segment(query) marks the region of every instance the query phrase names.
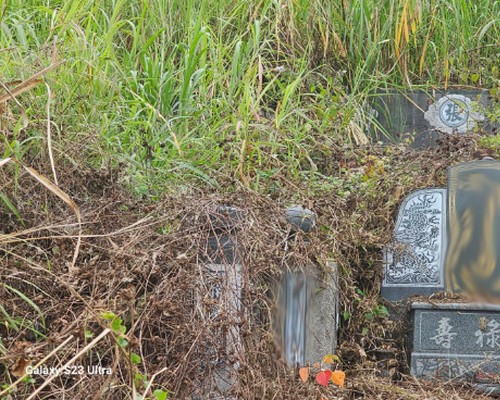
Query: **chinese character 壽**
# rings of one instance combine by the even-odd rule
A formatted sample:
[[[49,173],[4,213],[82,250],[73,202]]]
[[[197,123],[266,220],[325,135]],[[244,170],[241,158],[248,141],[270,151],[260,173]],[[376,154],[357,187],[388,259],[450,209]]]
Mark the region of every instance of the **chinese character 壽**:
[[[437,343],[436,344],[440,345],[444,348],[449,349],[451,348],[451,342],[452,338],[458,334],[450,331],[454,328],[449,324],[450,318],[442,318],[439,322],[439,327],[436,329],[437,333],[434,337],[429,338]]]

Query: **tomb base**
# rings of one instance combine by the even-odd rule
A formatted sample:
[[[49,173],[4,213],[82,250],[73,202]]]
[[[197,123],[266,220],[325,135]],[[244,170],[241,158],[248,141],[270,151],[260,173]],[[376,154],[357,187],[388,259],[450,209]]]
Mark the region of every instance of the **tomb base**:
[[[432,303],[416,302],[412,304],[413,328],[413,351],[411,355],[411,374],[417,377],[432,379],[466,381],[473,384],[476,388],[489,393],[500,394],[500,306],[487,304],[469,303]]]

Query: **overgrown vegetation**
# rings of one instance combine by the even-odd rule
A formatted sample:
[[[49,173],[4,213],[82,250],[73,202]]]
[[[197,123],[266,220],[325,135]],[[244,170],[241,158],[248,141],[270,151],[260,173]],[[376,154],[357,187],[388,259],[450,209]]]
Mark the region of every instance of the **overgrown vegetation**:
[[[207,359],[207,347],[223,352],[217,333],[236,325],[229,315],[205,321],[199,311],[210,302],[210,287],[200,287],[207,237],[214,230],[209,216],[220,203],[242,208],[246,217],[237,231],[245,268],[244,304],[254,312],[240,324],[246,350],[237,356],[240,367],[235,393],[238,399],[284,399],[305,398],[463,399],[482,398],[453,381],[437,385],[407,379],[408,366],[401,335],[404,326],[387,321],[388,307],[379,297],[381,249],[392,233],[394,212],[406,194],[416,188],[445,185],[447,165],[500,154],[498,137],[450,137],[435,148],[418,153],[401,146],[367,147],[366,126],[370,117],[364,106],[377,89],[465,87],[486,88],[498,99],[500,2],[493,0],[371,0],[313,1],[103,0],[0,0],[0,169],[0,399],[70,398],[149,399],[184,398],[195,388],[202,387],[213,366]],[[318,274],[332,258],[339,266],[341,291],[340,367],[347,373],[345,389],[305,385],[281,361],[269,330],[273,304],[268,292],[281,272],[297,265],[314,266]],[[302,204],[318,214],[318,229],[285,250],[289,229],[282,212],[290,204]],[[38,363],[62,367],[74,357],[77,365],[109,366],[113,374],[58,377],[24,376],[24,367]]]
[[[426,87],[445,87],[449,85],[496,88],[499,80],[498,49],[500,4],[494,0],[472,2],[460,0],[421,1],[415,0],[355,1],[213,1],[201,0],[175,1],[153,0],[132,2],[103,0],[49,1],[42,4],[37,1],[3,0],[2,4],[0,45],[2,60],[0,71],[3,82],[25,79],[49,63],[55,46],[55,60],[64,61],[39,88],[21,101],[30,123],[26,128],[18,109],[13,113],[4,156],[39,152],[45,129],[47,89],[51,92],[51,124],[59,137],[53,150],[70,164],[76,156],[67,150],[67,140],[86,143],[95,167],[112,164],[126,167],[133,187],[140,194],[159,192],[169,185],[184,183],[189,176],[212,186],[218,186],[218,173],[238,176],[246,185],[259,190],[262,184],[284,167],[297,176],[311,161],[312,147],[338,139],[365,142],[363,105],[376,88]]]

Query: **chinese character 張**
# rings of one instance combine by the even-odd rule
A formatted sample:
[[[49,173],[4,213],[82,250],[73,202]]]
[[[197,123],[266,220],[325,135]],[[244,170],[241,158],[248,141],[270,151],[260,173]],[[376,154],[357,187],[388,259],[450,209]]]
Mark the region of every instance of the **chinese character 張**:
[[[460,107],[454,102],[450,101],[446,106],[446,110],[444,111],[446,115],[446,121],[451,123],[460,122],[464,119],[462,115],[462,111]]]

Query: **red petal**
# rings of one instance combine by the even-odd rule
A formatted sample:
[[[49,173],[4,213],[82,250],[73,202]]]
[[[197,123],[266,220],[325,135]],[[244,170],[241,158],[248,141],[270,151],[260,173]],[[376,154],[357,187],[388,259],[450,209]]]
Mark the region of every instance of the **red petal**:
[[[331,374],[332,374],[330,370],[325,370],[327,371],[322,371],[317,374],[316,376],[316,380],[320,385],[324,386],[328,386],[329,379],[331,378]]]

